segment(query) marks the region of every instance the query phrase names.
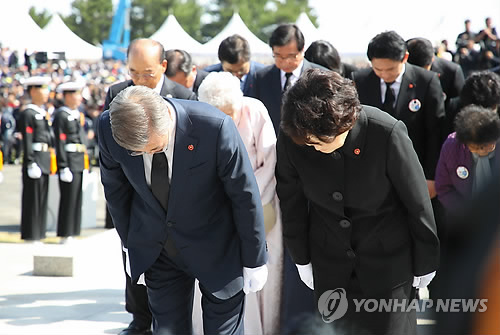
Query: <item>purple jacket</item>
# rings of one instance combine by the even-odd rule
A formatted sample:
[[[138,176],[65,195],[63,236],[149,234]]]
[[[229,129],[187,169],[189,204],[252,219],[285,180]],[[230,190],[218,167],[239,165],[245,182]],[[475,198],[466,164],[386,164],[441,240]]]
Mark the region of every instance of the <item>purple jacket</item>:
[[[453,211],[463,206],[472,196],[472,187],[474,175],[474,162],[471,153],[465,144],[461,143],[456,137],[456,133],[451,133],[443,144],[436,170],[435,181],[435,185],[438,198],[445,208],[449,211]],[[497,145],[495,160],[499,162],[499,148]]]

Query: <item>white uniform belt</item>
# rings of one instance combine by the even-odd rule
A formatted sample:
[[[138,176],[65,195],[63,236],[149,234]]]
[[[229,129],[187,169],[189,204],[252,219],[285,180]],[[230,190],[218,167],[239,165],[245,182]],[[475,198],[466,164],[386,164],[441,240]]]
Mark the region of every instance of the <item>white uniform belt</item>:
[[[44,151],[49,151],[49,145],[47,143],[35,142],[36,143],[32,143],[32,150],[35,151],[39,152]]]
[[[64,146],[66,152],[85,152],[86,148],[85,145],[77,143],[69,143]]]

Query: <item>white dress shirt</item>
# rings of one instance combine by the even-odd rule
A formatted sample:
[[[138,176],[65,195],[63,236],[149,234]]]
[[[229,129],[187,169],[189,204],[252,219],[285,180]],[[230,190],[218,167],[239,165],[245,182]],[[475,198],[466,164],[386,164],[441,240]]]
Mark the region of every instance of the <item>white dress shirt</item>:
[[[291,85],[290,87],[295,84],[295,83],[299,78],[301,74],[304,63],[304,61],[301,61],[301,62],[297,68],[293,71],[291,76],[290,77]],[[281,85],[282,91],[283,91],[286,81],[286,72],[285,72],[282,70],[280,70]]]
[[[403,75],[404,75],[406,67],[403,63],[403,68],[401,72],[391,86],[393,90],[395,99],[393,108],[394,107],[395,107],[398,97],[401,85]],[[384,80],[380,78],[381,98],[382,104],[385,102],[386,88],[387,90],[386,83]]]

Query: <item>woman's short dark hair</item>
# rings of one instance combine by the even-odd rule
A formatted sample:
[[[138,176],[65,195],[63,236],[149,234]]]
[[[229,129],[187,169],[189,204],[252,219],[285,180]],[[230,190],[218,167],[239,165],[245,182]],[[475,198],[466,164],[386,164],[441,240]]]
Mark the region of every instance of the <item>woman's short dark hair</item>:
[[[494,110],[475,105],[468,105],[461,110],[455,119],[455,129],[458,140],[465,144],[475,144],[480,145],[495,142],[500,138],[500,118],[497,112]]]
[[[323,66],[329,69],[337,72],[342,74],[342,68],[341,59],[337,50],[330,42],[323,40],[317,40],[312,43],[305,52],[304,57],[309,61]]]
[[[500,76],[494,72],[488,71],[473,72],[465,81],[464,85],[460,94],[460,106],[463,107],[472,104],[478,105],[487,108],[498,108],[500,105]]]
[[[314,136],[323,142],[330,143],[338,135],[353,128],[359,116],[361,105],[353,82],[341,76],[336,72],[318,69],[308,69],[292,87],[287,90],[283,98],[281,125],[282,131],[293,139],[295,143],[302,145],[310,142],[310,137]]]
[[[401,62],[404,58],[407,51],[406,43],[404,39],[398,34],[394,31],[387,31],[379,34],[374,37],[370,42],[368,46],[367,55],[370,61],[375,58],[382,59],[389,59]]]

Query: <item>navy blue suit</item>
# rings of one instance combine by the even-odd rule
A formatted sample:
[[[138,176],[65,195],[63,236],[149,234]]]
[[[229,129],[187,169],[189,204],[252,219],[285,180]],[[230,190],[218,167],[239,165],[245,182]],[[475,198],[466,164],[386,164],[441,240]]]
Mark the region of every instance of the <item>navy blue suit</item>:
[[[253,97],[256,98],[256,89],[255,85],[256,79],[256,72],[265,67],[266,66],[258,62],[250,61],[250,69],[245,80],[244,86],[242,91],[245,96]],[[223,71],[222,64],[218,63],[219,64],[214,64],[206,67],[202,70],[209,72],[219,72]]]
[[[262,209],[257,183],[243,143],[231,118],[208,104],[192,101],[168,99],[174,108],[177,116],[173,169],[170,187],[168,210],[164,210],[154,196],[146,182],[142,156],[133,157],[113,140],[108,111],[101,115],[98,127],[100,151],[101,177],[110,213],[123,244],[129,251],[132,277],[135,282],[144,271],[148,281],[148,269],[156,268],[168,237],[174,243],[183,271],[191,277],[199,280],[204,289],[218,299],[228,299],[240,293],[243,287],[242,267],[255,268],[266,263],[267,257]],[[157,323],[159,317],[152,308],[154,318]],[[154,300],[148,283],[148,296]],[[156,272],[154,276],[164,276]]]

